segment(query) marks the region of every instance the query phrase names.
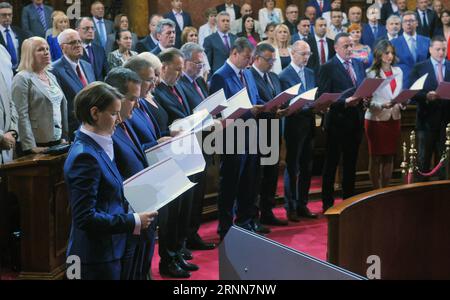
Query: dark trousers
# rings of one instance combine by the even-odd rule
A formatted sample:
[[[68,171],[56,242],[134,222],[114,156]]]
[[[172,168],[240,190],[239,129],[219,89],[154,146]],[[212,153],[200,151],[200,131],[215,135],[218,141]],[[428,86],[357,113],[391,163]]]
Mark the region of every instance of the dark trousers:
[[[142,236],[136,237],[136,247],[134,256],[133,261],[133,270],[132,272],[133,280],[146,280],[150,272],[151,266],[151,262],[153,257],[155,245],[155,239],[156,227],[157,221],[155,220],[148,229],[140,231]]]
[[[278,181],[279,165],[279,161],[274,165],[261,165],[260,169],[261,177],[260,189],[259,208],[261,217],[265,217],[265,216],[269,217],[273,215],[272,209],[274,208],[275,204],[275,198],[277,187]]]
[[[207,173],[205,169],[205,171],[194,176],[194,181],[198,184],[194,187],[193,194],[193,198],[192,205],[191,216],[188,228],[187,239],[190,240],[194,240],[198,238],[198,231],[201,225],[202,216],[203,208],[203,202],[205,194],[206,189]]]
[[[445,136],[443,132],[437,131],[424,131],[420,130],[422,131],[417,131],[418,145],[418,164],[420,172],[428,172],[435,167],[431,165],[432,154],[435,154],[436,158],[436,164],[439,161],[445,149]],[[437,174],[440,180],[444,180],[446,178],[445,169],[444,167],[439,170]],[[418,175],[418,181],[428,181],[429,177]]]
[[[311,185],[313,150],[313,131],[314,129],[309,122],[296,124],[295,128],[291,123],[289,125],[285,136],[287,153],[286,154],[286,167],[284,177],[285,207],[287,211],[294,211],[306,206],[308,202],[310,185]]]
[[[222,239],[233,224],[234,212],[233,208],[236,200],[236,216],[235,223],[241,226],[250,224],[254,215],[258,178],[257,180],[257,170],[259,162],[259,156],[252,154],[226,154],[221,157],[219,194],[218,199],[219,223],[218,231]]]
[[[344,130],[341,128],[334,128],[330,126],[327,131],[326,154],[323,173],[322,196],[323,204],[324,208],[333,206],[334,202],[334,191],[335,175],[340,158],[342,157],[343,172],[342,185],[343,198],[345,199],[354,195],[356,174],[356,167],[358,156],[359,147],[362,137],[362,129]]]

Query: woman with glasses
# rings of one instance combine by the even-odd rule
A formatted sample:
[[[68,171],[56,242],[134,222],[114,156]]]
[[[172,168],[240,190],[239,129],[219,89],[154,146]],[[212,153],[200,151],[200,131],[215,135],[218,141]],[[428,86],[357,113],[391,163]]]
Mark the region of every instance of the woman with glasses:
[[[275,37],[275,45],[276,53],[275,51],[276,58],[272,71],[278,75],[284,69],[291,63],[291,38],[290,34],[289,29],[285,24],[281,24],[276,26],[274,33]]]
[[[69,20],[67,16],[61,11],[55,11],[52,15],[52,19],[53,25],[50,34],[46,38],[50,48],[50,52],[52,61],[56,61],[58,59],[62,56],[62,51],[57,39],[59,34],[66,29],[70,27]]]
[[[393,170],[393,163],[401,133],[401,124],[400,126],[401,110],[405,108],[398,104],[392,104],[392,100],[399,94],[402,89],[403,75],[402,70],[398,67],[393,66],[397,61],[395,49],[391,43],[386,40],[382,40],[374,47],[374,61],[367,74],[368,78],[384,78],[392,77],[390,84],[381,89],[379,89],[374,93],[370,106],[365,115],[365,131],[368,142],[369,154],[369,172],[372,183],[375,189],[386,187],[391,179]]]
[[[282,9],[276,8],[276,1],[274,0],[264,0],[263,5],[264,7],[260,9],[258,15],[258,19],[260,23],[261,28],[266,28],[267,24],[272,23],[280,24],[284,22],[283,14],[281,10]]]
[[[23,154],[35,154],[44,152],[48,147],[57,145],[63,143],[67,139],[68,127],[67,101],[54,75],[49,72],[51,64],[51,58],[48,44],[46,40],[40,37],[31,37],[22,43],[21,61],[18,68],[19,73],[13,78],[12,93],[12,98],[15,104],[19,117],[18,126],[21,143],[20,143]]]
[[[255,27],[255,22],[251,15],[244,15],[242,19],[242,28],[241,32],[236,35],[239,37],[244,37],[248,39],[251,44],[255,47],[257,46],[257,45],[260,41],[260,37],[258,33],[256,32]]]
[[[114,32],[118,32],[124,30],[130,30],[131,34],[132,38],[132,41],[131,50],[135,51],[136,47],[136,45],[139,41],[138,37],[135,33],[131,32],[130,27],[129,20],[126,14],[118,14],[114,19]],[[108,35],[106,44],[105,49],[106,54],[107,54],[115,50],[116,35],[117,34],[113,33]]]
[[[132,46],[132,33],[128,30],[121,30],[116,33],[116,44],[118,49],[108,54],[108,61],[110,69],[116,67],[121,66],[133,56],[137,55],[137,52],[131,50]]]

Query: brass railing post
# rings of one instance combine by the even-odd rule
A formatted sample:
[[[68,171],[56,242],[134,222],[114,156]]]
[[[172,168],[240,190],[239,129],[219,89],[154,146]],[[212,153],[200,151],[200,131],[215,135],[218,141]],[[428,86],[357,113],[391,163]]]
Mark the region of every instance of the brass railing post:
[[[417,159],[416,141],[416,136],[415,131],[412,131],[410,137],[410,148],[409,153],[410,157],[409,158],[410,162],[409,163],[408,174],[412,174],[409,176],[412,176],[412,181],[411,183],[415,181],[415,175],[417,168]]]

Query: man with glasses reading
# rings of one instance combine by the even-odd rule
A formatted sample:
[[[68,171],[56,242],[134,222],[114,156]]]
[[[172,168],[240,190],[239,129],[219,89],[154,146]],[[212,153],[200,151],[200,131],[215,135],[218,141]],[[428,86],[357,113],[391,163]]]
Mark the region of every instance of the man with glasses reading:
[[[69,133],[70,138],[73,139],[73,132],[78,129],[79,124],[74,115],[74,99],[77,93],[90,83],[95,82],[95,74],[90,63],[80,59],[83,55],[83,46],[78,32],[72,29],[65,29],[58,37],[58,43],[59,43],[63,53],[62,57],[53,63],[53,67],[51,71],[55,76],[65,95],[68,103],[68,111]]]
[[[103,81],[109,70],[106,55],[104,48],[92,42],[95,40],[96,31],[93,20],[88,17],[84,17],[76,21],[76,28],[83,43],[83,47],[84,49],[82,59],[90,63],[93,68],[95,75],[96,81]]]

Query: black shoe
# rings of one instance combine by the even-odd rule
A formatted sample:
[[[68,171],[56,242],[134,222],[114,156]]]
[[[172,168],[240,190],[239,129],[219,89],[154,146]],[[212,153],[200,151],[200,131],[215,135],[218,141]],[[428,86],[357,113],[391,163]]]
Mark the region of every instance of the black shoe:
[[[161,263],[159,265],[159,271],[162,276],[170,277],[175,278],[189,278],[191,274],[182,268],[180,266],[175,260],[172,260],[171,262],[167,264]]]
[[[200,268],[196,265],[188,262],[184,259],[183,259],[182,255],[178,254],[177,257],[177,262],[178,264],[183,270],[188,271],[196,271]]]
[[[273,215],[265,216],[260,217],[260,223],[265,225],[278,226],[286,226],[288,225],[288,221],[286,220],[282,220],[277,218]]]
[[[192,252],[188,249],[184,247],[183,247],[180,252],[184,260],[192,260],[193,258]]]
[[[259,234],[267,234],[271,232],[270,228],[267,227],[263,225],[258,221],[260,220],[256,220],[252,222],[252,225],[254,229],[254,231],[258,233]]]
[[[304,208],[297,209],[297,215],[300,217],[315,219],[318,218],[317,214],[312,213],[307,207],[302,207]]]
[[[189,249],[194,250],[212,250],[215,248],[215,244],[213,243],[207,243],[203,241],[200,237],[196,237],[198,238],[194,238],[191,240],[188,239],[186,243],[186,247]]]

